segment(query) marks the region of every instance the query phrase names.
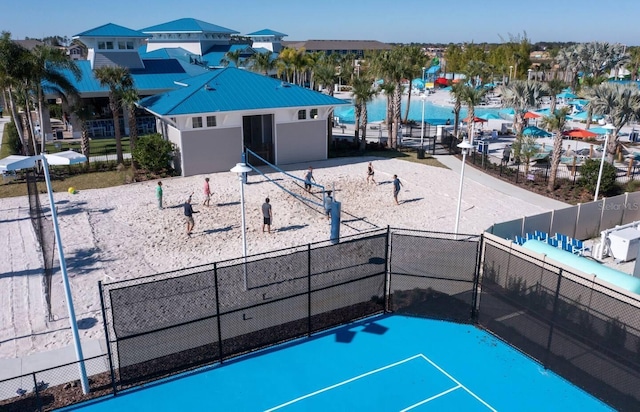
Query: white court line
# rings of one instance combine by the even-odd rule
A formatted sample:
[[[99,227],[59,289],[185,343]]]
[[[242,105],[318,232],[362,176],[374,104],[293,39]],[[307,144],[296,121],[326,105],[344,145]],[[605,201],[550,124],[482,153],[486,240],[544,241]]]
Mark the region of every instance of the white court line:
[[[376,373],[399,365],[418,358],[425,356],[421,354],[418,354],[406,359],[397,362],[366,373],[322,389],[308,394],[292,400],[282,404],[269,409],[265,410],[265,412],[269,412],[277,410],[302,400],[316,395],[357,380],[362,378]]]
[[[459,385],[452,388],[433,396],[417,403],[406,408],[401,410],[400,412],[405,412],[415,408],[421,405],[429,402],[440,397],[460,388],[462,387]]]
[[[457,380],[443,369],[436,364],[424,355],[421,354],[417,356],[423,357],[423,358],[442,373],[454,382],[461,388],[475,398],[493,412],[497,412],[497,410],[492,407],[486,402],[463,385]]]

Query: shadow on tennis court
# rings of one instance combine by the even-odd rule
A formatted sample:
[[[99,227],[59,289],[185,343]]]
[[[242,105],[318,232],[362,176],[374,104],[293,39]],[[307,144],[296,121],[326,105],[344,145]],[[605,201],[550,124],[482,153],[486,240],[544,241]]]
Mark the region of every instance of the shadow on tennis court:
[[[203,235],[205,235],[217,233],[228,232],[233,229],[234,226],[232,225],[224,227],[213,229],[209,229],[202,231]]]
[[[369,333],[377,335],[383,335],[388,331],[388,327],[382,325],[373,321],[363,322],[362,324],[356,325],[358,327],[363,326],[365,327],[358,331],[350,330],[355,327],[349,326],[338,329],[335,334],[335,341],[338,343],[350,343],[355,337],[358,333],[362,332]]]
[[[219,207],[231,206],[235,206],[240,204],[240,202],[238,201],[234,202],[218,203],[215,205]]]
[[[298,230],[308,226],[307,224],[303,225],[294,225],[286,226],[276,229],[275,231],[279,232],[283,231]]]
[[[415,202],[425,199],[423,198],[412,198],[414,199],[401,200],[399,203],[401,204]]]

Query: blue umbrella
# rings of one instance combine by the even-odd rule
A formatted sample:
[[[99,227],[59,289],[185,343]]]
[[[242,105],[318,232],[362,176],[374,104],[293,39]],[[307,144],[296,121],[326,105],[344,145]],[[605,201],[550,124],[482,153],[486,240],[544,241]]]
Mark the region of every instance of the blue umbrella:
[[[540,137],[550,137],[553,135],[552,134],[546,131],[535,126],[528,126],[523,129],[523,133],[521,133],[525,136]]]
[[[566,116],[571,120],[586,121],[588,112],[587,111],[583,111],[573,115]],[[605,116],[599,115],[593,115],[592,117],[592,121],[597,121],[603,118]]]
[[[422,89],[425,87],[425,83],[422,80],[422,79],[417,78],[412,80],[412,86],[417,88]]]
[[[557,95],[556,94],[556,98],[565,99],[572,99],[577,97],[578,96],[568,91],[564,91]]]
[[[498,115],[494,113],[486,113],[476,117],[486,120],[496,119],[500,119],[502,118]]]

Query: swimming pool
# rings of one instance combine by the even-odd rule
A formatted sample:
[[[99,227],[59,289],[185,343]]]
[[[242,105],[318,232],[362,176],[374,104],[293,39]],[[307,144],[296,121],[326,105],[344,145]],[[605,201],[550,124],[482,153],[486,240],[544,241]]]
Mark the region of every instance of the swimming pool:
[[[435,125],[445,124],[449,118],[453,123],[454,116],[452,107],[442,106],[436,105],[426,100],[424,117],[426,122]],[[386,114],[386,97],[378,97],[367,104],[368,122],[384,121]],[[334,116],[338,117],[342,123],[355,123],[355,110],[353,105],[338,107],[334,110]],[[422,102],[419,96],[412,96],[409,113],[409,120],[413,120],[419,122],[422,120]],[[475,108],[475,115],[478,116],[490,113],[498,115],[499,108]],[[408,96],[402,96],[401,114],[404,119]],[[467,117],[467,108],[463,107],[460,114],[460,119]]]

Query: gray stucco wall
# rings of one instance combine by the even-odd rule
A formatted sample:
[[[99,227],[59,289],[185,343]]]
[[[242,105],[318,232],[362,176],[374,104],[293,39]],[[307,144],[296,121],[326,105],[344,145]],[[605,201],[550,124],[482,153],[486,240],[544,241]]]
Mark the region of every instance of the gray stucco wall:
[[[242,149],[242,139],[241,128],[232,128],[185,131],[182,132],[182,157],[184,160],[182,171],[182,176],[190,176],[199,174],[228,171],[240,161]]]
[[[325,119],[313,121],[303,121],[295,123],[280,124],[276,125],[276,164],[287,164],[311,161],[323,160],[327,160],[327,121]]]

